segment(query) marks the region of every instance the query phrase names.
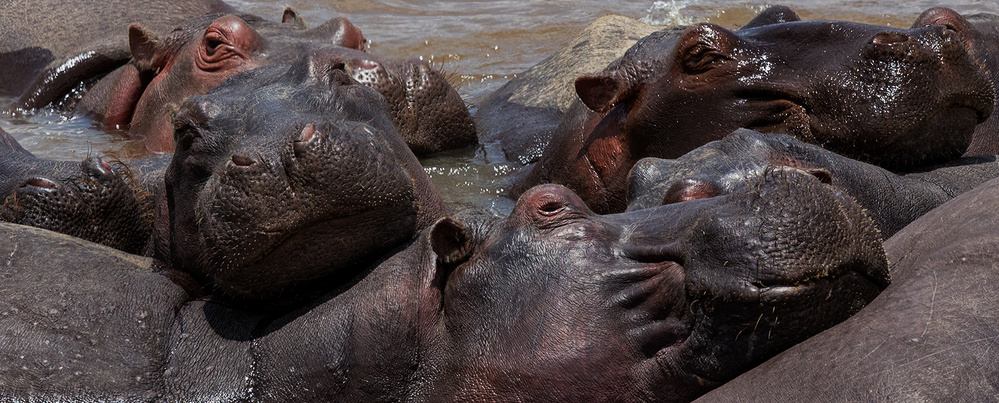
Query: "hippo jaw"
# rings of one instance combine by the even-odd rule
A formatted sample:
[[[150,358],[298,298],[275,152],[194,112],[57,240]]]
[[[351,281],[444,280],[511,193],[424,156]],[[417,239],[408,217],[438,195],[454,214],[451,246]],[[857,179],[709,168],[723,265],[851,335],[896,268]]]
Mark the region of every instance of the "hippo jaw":
[[[439,241],[482,238],[472,248],[436,247],[441,293],[442,350],[452,358],[444,361],[448,379],[467,379],[467,384],[441,387],[458,399],[482,397],[479,393],[537,398],[600,399],[691,399],[802,340],[844,319],[874,298],[887,283],[887,266],[876,230],[852,199],[827,187],[811,174],[790,170],[786,173],[772,172],[735,193],[620,215],[594,216],[575,195],[559,186],[538,186],[524,194],[508,220],[493,224],[487,236],[457,236],[431,236]],[[465,256],[455,265],[454,250]]]

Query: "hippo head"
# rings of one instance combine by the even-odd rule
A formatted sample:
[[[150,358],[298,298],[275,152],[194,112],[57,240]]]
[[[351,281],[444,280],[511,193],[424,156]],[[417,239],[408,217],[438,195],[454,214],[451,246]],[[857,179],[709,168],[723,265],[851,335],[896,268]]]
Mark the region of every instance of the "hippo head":
[[[623,185],[610,183],[624,178],[633,163],[643,157],[675,158],[707,142],[721,138],[737,128],[749,128],[765,133],[786,133],[844,155],[892,170],[905,170],[946,161],[960,156],[967,148],[976,125],[990,116],[995,94],[988,77],[969,51],[969,44],[959,25],[931,25],[918,21],[915,28],[902,29],[838,21],[802,21],[786,7],[776,7],[766,11],[736,32],[711,24],[697,24],[674,36],[666,30],[646,37],[602,73],[581,77],[574,84],[582,103],[599,114],[583,128],[589,131],[583,151],[594,173],[582,172],[603,187],[619,190]]]
[[[366,41],[359,29],[343,18],[335,18],[313,29],[307,29],[294,12],[288,8],[282,23],[270,22],[251,15],[214,14],[196,18],[177,28],[163,41],[136,23],[129,27],[129,45],[133,58],[132,62],[112,73],[107,83],[111,87],[98,92],[103,106],[91,108],[100,111],[99,116],[105,125],[111,127],[128,127],[130,136],[145,138],[148,150],[167,153],[173,149],[171,117],[183,100],[191,95],[204,94],[234,74],[264,65],[292,62],[299,55],[308,51],[312,47],[334,45],[362,49]],[[81,103],[86,104],[92,101],[85,98]]]
[[[6,198],[0,206],[0,220],[42,228],[74,236],[131,253],[141,253],[145,250],[152,230],[151,195],[135,183],[128,168],[119,163],[109,164],[99,157],[91,156],[79,163],[63,164],[47,172],[29,174]]]
[[[776,353],[852,315],[871,300],[888,284],[887,264],[877,231],[850,197],[802,171],[790,168],[765,173],[731,194],[634,212],[603,216],[593,214],[576,194],[559,185],[540,185],[524,193],[507,220],[476,226],[448,218],[434,225],[427,238],[438,259],[433,279],[438,295],[426,298],[437,310],[440,332],[430,347],[441,360],[426,366],[441,371],[440,380],[432,389],[446,400],[475,401],[502,397],[509,400],[568,401],[687,401],[751,368]]]
[[[207,95],[190,97],[181,107],[174,121],[176,151],[165,175],[168,223],[159,217],[157,227],[169,227],[168,241],[157,246],[158,253],[213,288],[220,295],[252,302],[298,295],[305,289],[320,288],[329,280],[351,275],[346,268],[358,267],[413,237],[418,229],[431,224],[444,209],[427,177],[394,128],[384,99],[375,91],[352,80],[338,54],[318,52],[303,57],[291,66],[264,66],[233,77]]]

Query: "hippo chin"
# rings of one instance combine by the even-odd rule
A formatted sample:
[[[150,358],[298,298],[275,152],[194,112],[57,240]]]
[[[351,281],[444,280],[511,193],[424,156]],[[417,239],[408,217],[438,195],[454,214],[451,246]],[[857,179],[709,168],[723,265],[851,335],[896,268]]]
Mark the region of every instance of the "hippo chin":
[[[144,260],[102,251],[105,258],[73,266],[74,280],[68,282],[58,256],[93,254],[89,245],[46,240],[40,233],[0,224],[0,232],[13,242],[0,244],[0,256],[11,256],[0,291],[5,323],[0,335],[18,342],[0,345],[0,356],[6,357],[4,397],[78,400],[92,395],[118,399],[327,401],[336,400],[482,401],[509,400],[675,401],[692,399],[790,346],[854,314],[888,284],[887,264],[877,232],[852,199],[799,169],[771,171],[732,194],[606,217],[592,213],[574,193],[558,185],[539,186],[525,193],[507,219],[467,217],[439,219],[406,248],[375,264],[357,268],[348,280],[293,312],[263,313],[192,292],[187,279]],[[230,170],[269,166],[265,159],[249,166],[223,152]],[[45,348],[22,347],[24,338],[52,340]],[[44,311],[48,326],[31,326]],[[194,169],[201,164],[190,157],[182,165]],[[96,360],[70,359],[76,354],[88,354]],[[48,364],[61,365],[66,371],[48,371]],[[295,150],[293,137],[284,145],[283,149]],[[184,210],[190,207],[174,202],[170,208]],[[125,286],[142,293],[113,291]],[[209,136],[198,147],[212,148]],[[206,366],[227,370],[204,372]]]
[[[573,187],[598,212],[623,210],[626,175],[634,163],[644,157],[675,158],[711,140],[719,139],[738,128],[789,134],[841,154],[895,171],[904,171],[957,159],[967,149],[977,124],[990,117],[995,92],[991,81],[968,49],[972,46],[957,26],[938,25],[901,29],[838,21],[802,21],[789,9],[775,6],[735,32],[712,24],[696,24],[677,35],[672,30],[657,32],[639,41],[620,59],[598,74],[580,77],[574,83],[580,102],[569,109],[542,157],[514,189],[515,193],[546,180]]]

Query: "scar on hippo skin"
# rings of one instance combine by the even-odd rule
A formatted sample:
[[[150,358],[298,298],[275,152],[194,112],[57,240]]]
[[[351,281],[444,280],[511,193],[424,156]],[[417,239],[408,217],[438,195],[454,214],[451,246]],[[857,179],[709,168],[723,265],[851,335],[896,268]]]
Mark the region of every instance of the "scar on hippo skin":
[[[960,158],[972,140],[977,124],[987,121],[995,104],[995,87],[979,64],[973,46],[960,31],[960,24],[899,29],[839,21],[801,21],[786,7],[766,11],[741,30],[731,31],[713,24],[697,24],[678,35],[659,31],[637,42],[624,56],[600,73],[577,78],[575,85],[581,101],[567,113],[541,158],[512,187],[514,195],[539,182],[563,183],[577,191],[596,211],[609,212],[624,209],[627,171],[643,157],[675,158],[707,142],[719,139],[741,127],[768,133],[785,133],[853,158],[897,172],[913,172]],[[817,57],[827,62],[813,63]],[[896,96],[883,97],[888,91]]]

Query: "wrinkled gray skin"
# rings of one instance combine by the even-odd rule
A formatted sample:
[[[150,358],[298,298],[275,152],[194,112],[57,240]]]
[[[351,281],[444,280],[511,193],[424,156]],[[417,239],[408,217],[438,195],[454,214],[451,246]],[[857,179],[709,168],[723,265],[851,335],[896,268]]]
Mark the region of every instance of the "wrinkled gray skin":
[[[811,401],[818,396],[827,401],[993,401],[999,393],[999,323],[995,319],[999,301],[993,285],[999,282],[996,258],[999,253],[999,215],[995,205],[999,195],[999,180],[993,180],[955,198],[920,218],[886,241],[885,248],[890,262],[893,282],[881,295],[854,317],[792,348],[704,397],[704,402],[779,401]]]
[[[872,219],[885,237],[889,237],[923,214],[951,199],[999,175],[999,164],[994,156],[962,158],[950,164],[924,172],[898,175],[879,167],[847,158],[817,146],[805,143],[790,136],[778,134],[764,134],[746,129],[741,129],[720,140],[709,143],[673,160],[646,158],[639,161],[629,174],[628,211],[726,194],[746,180],[775,167],[789,166],[809,171],[854,197]]]
[[[591,213],[576,195],[561,186],[540,186],[524,194],[508,218],[442,218],[406,248],[356,273],[344,284],[293,312],[264,314],[205,297],[180,274],[154,266],[153,262],[22,227],[0,224],[0,253],[7,268],[0,284],[1,339],[0,348],[0,395],[8,399],[72,400],[267,401],[490,401],[500,400],[679,401],[690,399],[859,310],[888,283],[887,266],[876,230],[850,198],[800,170],[786,169],[768,175],[730,195],[617,215],[601,216]]]
[[[538,159],[564,114],[577,98],[572,82],[579,76],[600,71],[620,56],[637,41],[655,31],[656,27],[631,18],[617,15],[608,15],[599,18],[588,26],[562,49],[512,79],[487,98],[477,110],[475,118],[481,131],[480,136],[483,142],[498,142],[508,159],[525,165]]]
[[[625,209],[626,176],[634,164],[643,157],[675,158],[710,141],[717,140],[741,127],[769,133],[786,133],[847,156],[895,171],[914,171],[959,158],[967,150],[977,124],[988,119],[994,106],[995,88],[970,51],[971,44],[954,27],[940,25],[903,29],[837,21],[802,21],[787,7],[769,8],[736,32],[711,24],[695,24],[679,34],[661,30],[641,40],[620,59],[598,74],[579,77],[574,84],[581,101],[569,109],[541,158],[510,189],[514,195],[538,183],[561,183],[577,191],[596,212],[611,212]]]
[[[207,95],[189,97],[174,118],[175,153],[165,176],[165,193],[158,212],[154,255],[187,272],[219,294],[238,300],[267,301],[306,297],[308,289],[328,289],[329,284],[356,274],[346,268],[376,259],[436,221],[447,210],[418,161],[395,130],[385,98],[350,77],[340,51],[306,54],[293,65],[261,67],[235,76]]]
[[[153,196],[161,186],[166,160],[159,158],[125,165],[118,162],[106,162],[98,156],[91,156],[81,162],[55,161],[38,158],[24,149],[7,133],[0,129],[0,196],[0,220],[42,228],[71,235],[133,253],[143,253],[148,245],[152,231]]]

